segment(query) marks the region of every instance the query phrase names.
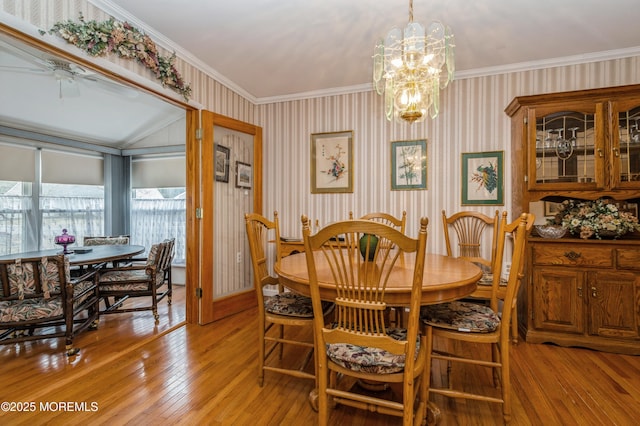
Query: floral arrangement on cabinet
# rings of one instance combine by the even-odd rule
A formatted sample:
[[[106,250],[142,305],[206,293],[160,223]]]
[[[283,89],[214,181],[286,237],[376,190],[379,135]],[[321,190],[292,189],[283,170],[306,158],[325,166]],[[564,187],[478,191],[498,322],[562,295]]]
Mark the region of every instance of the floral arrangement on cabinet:
[[[636,216],[629,212],[621,211],[615,203],[610,200],[604,199],[599,199],[594,201],[564,200],[558,207],[558,211],[554,217],[548,220],[550,225],[560,225],[568,230],[572,235],[576,235],[583,239],[595,238],[599,239],[606,238],[617,238],[631,232],[640,231],[640,225]]]

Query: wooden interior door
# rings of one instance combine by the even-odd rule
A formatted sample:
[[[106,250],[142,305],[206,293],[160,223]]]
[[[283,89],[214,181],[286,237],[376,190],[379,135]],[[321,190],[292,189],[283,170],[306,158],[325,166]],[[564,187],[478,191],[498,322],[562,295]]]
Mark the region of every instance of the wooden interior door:
[[[199,324],[205,324],[253,307],[257,303],[251,277],[251,266],[244,224],[244,214],[253,211],[261,214],[262,206],[262,131],[260,127],[233,119],[208,111],[202,111],[201,115],[200,166],[200,193],[199,236],[200,248],[198,306]],[[235,172],[241,149],[233,146],[226,146],[229,152],[228,173],[228,182],[216,182],[216,144],[221,145],[220,134],[231,139],[244,140],[244,155],[252,157],[252,163],[240,162],[250,165],[252,173],[251,188],[237,187]],[[239,286],[226,294],[219,291],[230,284],[225,270],[241,268],[245,276],[233,278]],[[237,204],[245,202],[243,210],[238,209]],[[236,206],[232,214],[227,213],[229,207]],[[246,153],[249,139],[252,152]],[[233,234],[220,236],[225,233],[234,228]],[[252,197],[249,202],[242,197]],[[216,191],[224,193],[222,198]]]

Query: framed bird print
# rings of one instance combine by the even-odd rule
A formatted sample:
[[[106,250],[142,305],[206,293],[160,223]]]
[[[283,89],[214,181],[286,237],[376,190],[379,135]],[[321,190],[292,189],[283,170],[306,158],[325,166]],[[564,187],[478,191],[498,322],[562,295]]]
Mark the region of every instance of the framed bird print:
[[[462,205],[504,205],[504,151],[492,151],[494,152],[462,153]]]

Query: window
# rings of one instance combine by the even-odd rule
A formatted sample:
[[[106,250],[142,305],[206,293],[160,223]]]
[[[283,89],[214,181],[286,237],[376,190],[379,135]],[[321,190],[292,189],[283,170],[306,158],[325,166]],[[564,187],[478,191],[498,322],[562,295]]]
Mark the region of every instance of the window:
[[[132,159],[132,184],[131,215],[131,242],[149,247],[153,244],[168,238],[176,238],[174,264],[184,264],[186,260],[186,218],[185,157],[141,157]]]
[[[61,234],[63,229],[67,229],[69,233],[75,236],[77,244],[82,245],[84,236],[93,236],[104,235],[104,187],[95,185],[50,184],[42,183],[41,188],[40,202],[41,226],[41,236],[40,247],[44,249],[56,247],[53,241],[55,236]]]
[[[53,240],[65,227],[80,243],[85,235],[102,235],[104,231],[104,206],[103,163],[102,156],[33,148],[28,146],[0,145],[0,254],[6,254],[56,248]]]
[[[27,243],[27,236],[33,233],[28,231],[30,222],[28,218],[33,216],[32,209],[31,182],[26,182],[0,181],[0,254],[8,254],[26,251]]]

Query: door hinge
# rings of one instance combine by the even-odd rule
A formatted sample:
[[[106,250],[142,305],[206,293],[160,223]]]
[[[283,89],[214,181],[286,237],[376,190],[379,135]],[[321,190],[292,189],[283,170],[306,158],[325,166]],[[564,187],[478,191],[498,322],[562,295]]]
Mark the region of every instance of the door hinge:
[[[195,215],[197,219],[202,219],[203,217],[203,209],[201,208],[196,208]]]
[[[202,298],[202,288],[196,288],[196,297],[198,298]]]
[[[202,136],[203,132],[202,128],[197,128],[195,134],[196,132],[196,139],[198,140],[202,140]]]

